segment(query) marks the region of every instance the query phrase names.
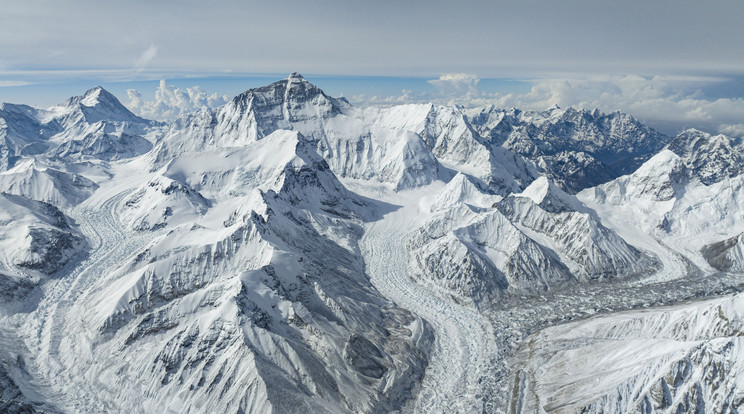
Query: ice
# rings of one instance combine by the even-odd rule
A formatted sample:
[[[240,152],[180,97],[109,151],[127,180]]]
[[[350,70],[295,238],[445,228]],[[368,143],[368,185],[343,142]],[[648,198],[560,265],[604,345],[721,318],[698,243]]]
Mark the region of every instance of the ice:
[[[329,96],[295,72],[279,82],[244,92],[220,108],[206,108],[167,124],[140,119],[99,86],[48,110],[9,104],[0,105],[0,282],[0,386],[3,396],[19,407],[51,412],[472,412],[625,411],[723,409],[739,402],[741,306],[744,215],[740,141],[690,130],[675,137],[662,136],[627,114],[555,108],[540,113],[484,107],[474,110],[430,104],[361,109]]]

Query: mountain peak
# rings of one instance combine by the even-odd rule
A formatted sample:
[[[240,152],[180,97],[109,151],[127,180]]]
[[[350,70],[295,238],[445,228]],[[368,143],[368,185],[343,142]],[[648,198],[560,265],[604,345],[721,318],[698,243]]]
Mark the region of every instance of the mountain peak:
[[[292,72],[288,77],[287,80],[293,80],[304,81],[305,79],[300,73],[296,72]]]
[[[111,121],[122,121],[136,123],[146,123],[149,122],[135,115],[128,109],[112,94],[99,85],[88,90],[81,96],[72,97],[62,104],[56,107],[69,114],[81,111],[87,122],[94,123],[102,120]]]
[[[572,196],[568,194],[555,185],[551,180],[544,176],[540,176],[531,183],[519,196],[525,197],[530,199],[536,204],[545,210],[550,212],[579,211],[583,210],[579,202]]]
[[[725,135],[713,135],[694,129],[688,129],[675,137],[666,147],[680,157],[688,168],[700,179],[703,184],[708,185],[721,181],[725,178],[737,176],[743,172],[741,148],[737,147],[737,143]]]
[[[252,113],[255,118],[259,123],[268,122],[272,125],[266,133],[273,129],[279,128],[292,129],[291,125],[287,124],[292,122],[315,119],[316,117],[325,118],[341,113],[340,107],[344,104],[325,94],[321,89],[307,81],[304,77],[297,72],[293,72],[286,78],[262,87],[250,89],[235,97],[231,102],[223,108],[220,117],[234,119],[232,114],[228,117],[225,113],[235,112],[243,114]],[[263,130],[257,135],[266,135]]]
[[[121,105],[117,98],[109,92],[99,85],[86,91],[79,101],[83,106],[92,107],[98,105],[98,104]]]

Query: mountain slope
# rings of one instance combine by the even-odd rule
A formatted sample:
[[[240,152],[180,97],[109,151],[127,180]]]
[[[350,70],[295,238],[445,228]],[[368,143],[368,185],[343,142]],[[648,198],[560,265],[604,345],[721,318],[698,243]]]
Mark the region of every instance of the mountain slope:
[[[83,253],[86,247],[86,243],[79,233],[72,227],[69,219],[55,207],[46,203],[35,201],[19,196],[0,192],[0,221],[3,225],[0,240],[0,266],[5,270],[15,274],[14,278],[27,279],[35,283],[63,268],[66,263]],[[4,284],[9,285],[7,279]]]
[[[82,290],[74,300],[67,298],[48,304],[67,316],[59,326],[36,331],[33,317],[26,334],[39,350],[34,362],[44,377],[52,379],[62,407],[81,406],[88,410],[109,406],[135,410],[188,410],[308,412],[388,411],[408,399],[422,372],[430,338],[423,321],[385,300],[369,285],[357,248],[362,223],[374,206],[344,188],[306,139],[294,131],[276,131],[258,142],[227,152],[240,166],[207,162],[225,152],[189,154],[185,160],[175,159],[147,184],[116,204],[112,212],[120,217],[137,217],[151,208],[156,214],[162,205],[195,207],[185,216],[174,216],[161,226],[151,222],[137,234],[124,233],[125,238],[144,241],[109,257],[115,261],[102,273],[89,271],[90,287]],[[97,373],[99,391],[77,401],[72,390],[92,386],[78,372]],[[53,340],[57,329],[74,334]],[[201,193],[210,197],[208,208],[199,208],[204,199]],[[113,353],[123,357],[113,362],[105,357]],[[38,312],[39,323],[53,323]]]
[[[719,267],[710,265],[704,256],[712,258],[717,255],[713,252],[726,240],[739,235],[744,231],[744,176],[739,169],[741,151],[726,137],[721,135],[716,137],[690,130],[678,135],[668,148],[653,157],[632,174],[580,193],[579,198],[597,211],[602,218],[615,223],[611,226],[621,234],[630,232],[657,244],[656,250],[669,250],[688,259],[699,268],[708,270]],[[732,262],[724,266],[737,268]]]
[[[742,145],[738,140],[689,130],[670,140],[623,114],[569,109],[529,112],[488,107],[472,110],[428,104],[363,109],[329,96],[296,73],[280,81],[244,92],[220,108],[201,110],[165,125],[138,118],[100,87],[46,110],[5,103],[0,110],[0,223],[0,281],[6,299],[0,306],[0,409],[58,412],[478,412],[519,411],[694,411],[702,400],[713,411],[737,405],[739,298],[622,315],[612,312],[741,291],[744,176],[741,172]],[[515,372],[511,357],[524,337],[546,328],[526,341]]]
[[[552,249],[571,270],[578,279],[585,280],[629,277],[654,273],[658,265],[656,257],[650,253],[641,251],[630,245],[613,231],[601,224],[594,214],[573,197],[554,186],[547,178],[542,177],[534,181],[522,194],[507,197],[497,204],[498,209],[522,230]]]
[[[0,167],[4,170],[12,167],[20,157],[29,156],[59,161],[63,157],[65,162],[90,158],[110,161],[118,159],[129,158],[148,152],[153,146],[146,137],[157,131],[158,123],[139,118],[126,108],[112,95],[101,87],[89,89],[83,96],[73,97],[62,103],[47,109],[39,109],[22,105],[4,104],[0,107]]]
[[[475,129],[492,143],[511,150],[536,163],[541,172],[557,182],[562,189],[572,193],[601,184],[619,176],[632,172],[670,141],[667,137],[645,126],[631,116],[618,112],[607,114],[596,111],[554,108],[543,112],[521,111],[517,109],[504,110],[488,106],[468,111],[468,118]]]
[[[33,159],[18,162],[13,168],[6,171],[0,172],[0,190],[6,193],[25,196],[34,200],[46,202],[62,208],[72,207],[88,197],[98,188],[97,184],[81,175],[62,171],[48,166]]]
[[[527,339],[518,357],[512,409],[519,413],[551,412],[736,412],[744,396],[744,390],[737,379],[744,368],[741,333],[743,297],[739,295],[651,310],[635,311],[600,317],[547,329]]]

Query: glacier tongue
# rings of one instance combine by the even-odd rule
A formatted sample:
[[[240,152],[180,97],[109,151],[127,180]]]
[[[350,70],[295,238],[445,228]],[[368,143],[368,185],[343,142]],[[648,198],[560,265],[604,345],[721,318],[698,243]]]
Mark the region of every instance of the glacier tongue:
[[[483,378],[488,375],[489,354],[497,351],[493,339],[494,335],[487,323],[474,307],[453,301],[446,292],[419,285],[409,278],[405,241],[431,208],[431,188],[425,188],[384,195],[382,199],[394,205],[395,210],[388,212],[380,219],[367,225],[365,233],[360,245],[370,279],[378,290],[397,304],[411,310],[422,317],[432,326],[436,339],[424,377],[417,391],[417,398],[406,406],[406,410],[417,412],[483,412],[487,398],[483,393]],[[432,184],[436,188],[442,185]]]

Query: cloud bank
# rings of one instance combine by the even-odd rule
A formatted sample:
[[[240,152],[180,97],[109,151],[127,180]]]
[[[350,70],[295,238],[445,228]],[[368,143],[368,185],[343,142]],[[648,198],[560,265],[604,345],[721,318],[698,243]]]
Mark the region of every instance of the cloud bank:
[[[140,92],[134,89],[128,89],[127,93],[129,100],[127,107],[135,113],[147,119],[164,120],[173,120],[181,116],[195,111],[205,107],[216,107],[224,104],[229,100],[228,96],[215,93],[209,94],[200,87],[196,86],[188,88],[185,91],[172,85],[168,84],[165,80],[161,80],[159,85],[152,100],[146,100]]]

